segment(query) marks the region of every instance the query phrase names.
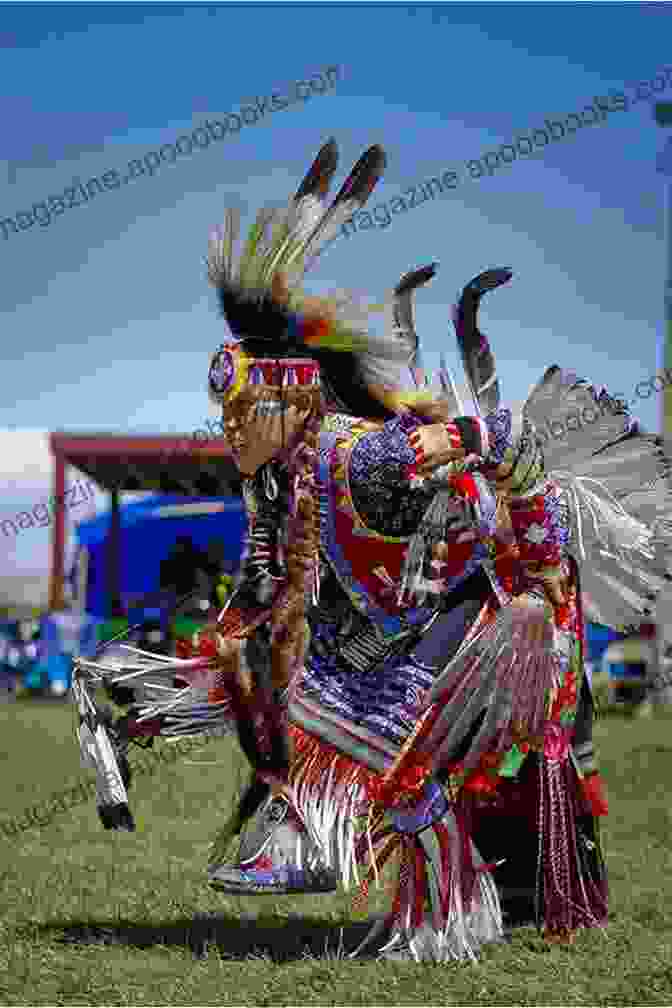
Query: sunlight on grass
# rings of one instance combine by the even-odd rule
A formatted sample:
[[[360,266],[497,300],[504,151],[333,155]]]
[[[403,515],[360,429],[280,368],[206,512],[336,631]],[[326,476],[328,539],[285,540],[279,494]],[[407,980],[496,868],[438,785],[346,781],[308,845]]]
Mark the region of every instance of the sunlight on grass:
[[[267,899],[223,897],[203,884],[209,843],[245,782],[247,770],[230,740],[215,740],[198,753],[138,779],[130,792],[139,830],[134,834],[107,833],[99,825],[93,801],[56,816],[45,829],[32,828],[4,842],[0,923],[0,1002],[4,1004],[253,1004],[258,1005],[369,1004],[670,1004],[672,997],[672,808],[668,799],[672,760],[669,718],[637,722],[604,717],[595,728],[610,792],[611,813],[603,830],[612,888],[610,924],[605,934],[585,931],[572,949],[545,946],[532,927],[515,930],[509,943],[487,949],[480,963],[440,966],[352,961],[344,957],[362,938],[367,926],[351,912],[349,894]],[[0,756],[3,760],[1,816],[5,819],[81,779],[70,708],[55,705],[19,704],[1,710]],[[384,898],[374,893],[371,913],[383,911]]]

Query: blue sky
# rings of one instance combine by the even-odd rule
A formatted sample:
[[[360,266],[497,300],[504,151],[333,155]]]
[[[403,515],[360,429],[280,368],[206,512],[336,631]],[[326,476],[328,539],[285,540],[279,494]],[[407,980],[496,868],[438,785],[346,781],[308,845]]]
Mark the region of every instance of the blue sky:
[[[613,90],[633,95],[632,83],[651,79],[667,63],[672,14],[666,4],[566,4],[322,5],[2,5],[0,103],[3,134],[0,167],[0,220],[74,184],[118,168],[201,124],[331,66],[341,68],[334,90],[293,106],[147,177],[4,240],[0,231],[0,337],[3,353],[0,428],[192,431],[208,414],[205,385],[208,356],[225,334],[201,265],[209,232],[232,197],[250,208],[287,198],[324,140],[337,137],[344,174],[366,146],[380,142],[388,152],[388,170],[371,201],[374,205],[425,179],[454,168],[466,176],[466,163]],[[643,101],[529,157],[393,219],[393,224],[334,242],[310,282],[316,290],[347,286],[379,296],[411,267],[438,259],[441,271],[418,300],[418,322],[427,364],[434,366],[442,349],[461,381],[448,309],[460,287],[484,267],[511,266],[515,282],[488,299],[482,318],[498,358],[505,399],[520,401],[550,363],[566,366],[626,397],[658,367],[663,328],[663,182],[654,165],[666,135],[655,126],[648,101]],[[634,411],[652,428],[659,429],[657,397],[639,402]],[[24,507],[25,489],[15,485],[4,496],[4,513]]]

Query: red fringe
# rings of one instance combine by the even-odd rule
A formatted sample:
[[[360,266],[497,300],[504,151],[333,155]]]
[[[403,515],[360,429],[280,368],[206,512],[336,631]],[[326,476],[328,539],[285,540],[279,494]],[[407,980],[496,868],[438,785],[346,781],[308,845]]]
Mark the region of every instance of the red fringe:
[[[295,725],[290,724],[288,729],[293,744],[295,756],[292,764],[291,777],[300,775],[312,784],[317,784],[325,772],[333,769],[336,779],[341,780],[353,777],[369,791],[375,789],[375,783],[381,779],[380,775],[367,769],[348,756],[344,755],[332,745],[312,735]]]

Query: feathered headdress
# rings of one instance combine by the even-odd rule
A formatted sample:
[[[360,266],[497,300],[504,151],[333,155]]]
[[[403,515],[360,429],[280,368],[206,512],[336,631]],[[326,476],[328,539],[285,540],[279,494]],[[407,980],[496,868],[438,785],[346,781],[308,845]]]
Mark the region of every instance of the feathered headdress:
[[[322,247],[334,237],[346,219],[365,204],[384,171],[386,158],[381,147],[374,145],[361,156],[330,206],[324,202],[339,161],[337,147],[333,139],[323,146],[295,194],[283,208],[260,210],[236,261],[236,250],[240,226],[237,211],[227,208],[224,226],[211,235],[207,264],[209,279],[218,292],[221,308],[234,336],[241,341],[251,341],[272,345],[272,356],[284,349],[284,355],[302,356],[308,348],[320,347],[354,352],[367,348],[366,309],[358,318],[349,297],[325,299],[308,297],[302,290],[302,278],[318,256]]]
[[[413,322],[412,301],[413,291],[434,276],[435,264],[404,275],[382,304],[373,304],[342,290],[325,299],[311,296],[303,292],[303,277],[352,213],[364,206],[385,169],[386,157],[381,147],[374,145],[361,156],[329,206],[325,200],[338,164],[338,148],[332,138],[321,149],[294,196],[281,209],[261,209],[238,256],[237,251],[240,226],[238,211],[227,209],[223,227],[211,234],[207,262],[209,281],[216,288],[224,317],[245,355],[258,358],[311,358],[319,363],[331,396],[349,411],[366,410],[372,399],[387,409],[381,387],[395,388],[417,352],[417,338]],[[382,334],[371,332],[370,317],[374,313],[383,314]],[[210,398],[221,403],[221,394],[211,365]],[[212,361],[217,372],[222,361]]]

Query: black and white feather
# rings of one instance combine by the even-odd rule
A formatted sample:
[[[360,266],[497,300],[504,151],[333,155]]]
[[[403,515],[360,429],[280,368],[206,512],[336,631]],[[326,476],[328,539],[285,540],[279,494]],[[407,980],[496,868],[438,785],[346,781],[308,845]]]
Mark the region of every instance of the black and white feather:
[[[483,416],[499,408],[500,392],[494,357],[488,339],[480,330],[478,324],[478,313],[481,301],[485,294],[509,282],[513,275],[511,270],[502,268],[485,271],[478,275],[464,288],[454,311],[453,318],[460,355],[476,409]]]
[[[260,210],[246,240],[237,262],[235,252],[240,226],[237,210],[227,209],[223,226],[212,233],[209,244],[207,263],[209,281],[217,288],[228,287],[251,299],[260,298],[270,290],[275,274],[281,270],[288,278],[290,289],[300,287],[303,276],[324,246],[333,238],[347,218],[365,204],[384,171],[386,155],[377,144],[368,149],[358,161],[331,204],[327,206],[325,200],[338,165],[338,149],[335,141],[331,138],[320,150],[296,192],[287,203],[275,208],[266,207]]]
[[[369,335],[367,350],[360,355],[360,366],[367,381],[392,388],[405,385],[409,369],[418,367],[419,341],[414,318],[414,297],[417,290],[431,281],[438,269],[438,264],[433,263],[404,274],[382,307],[381,336]]]
[[[96,801],[99,816],[106,829],[134,831],[135,825],[128,803],[127,787],[130,781],[130,771],[123,746],[117,745],[111,720],[107,713],[99,708],[85,682],[75,674],[73,678],[73,693],[77,703],[79,715],[78,736],[82,768],[95,771]]]

